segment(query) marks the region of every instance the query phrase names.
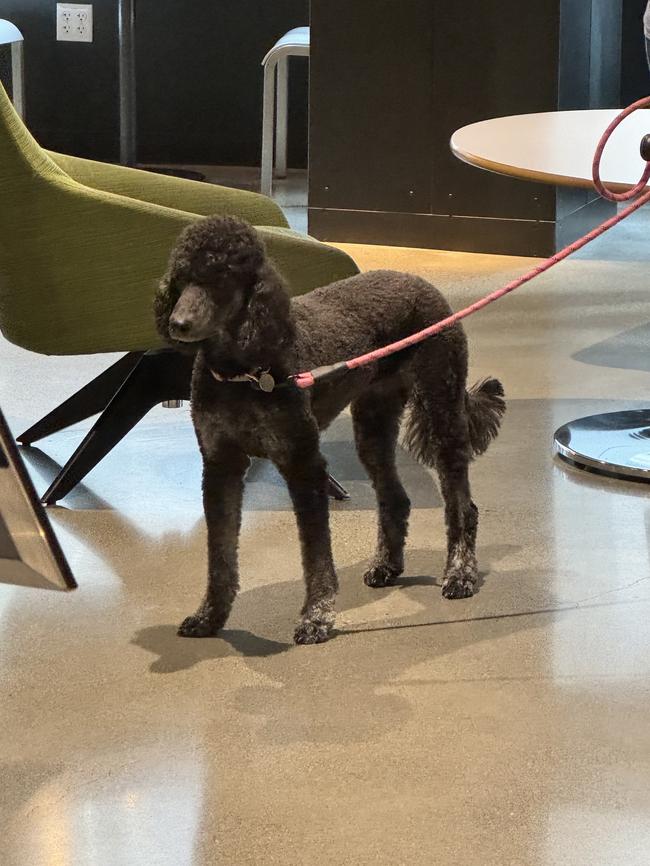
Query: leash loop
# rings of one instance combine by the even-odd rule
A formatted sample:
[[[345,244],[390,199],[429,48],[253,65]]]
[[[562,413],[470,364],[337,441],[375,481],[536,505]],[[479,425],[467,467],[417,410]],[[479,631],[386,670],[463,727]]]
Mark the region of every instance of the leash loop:
[[[650,149],[648,145],[650,141],[650,136],[646,135],[642,140],[640,148],[641,157],[646,161],[645,169],[638,183],[631,189],[622,193],[616,193],[606,187],[603,183],[600,176],[600,165],[605,148],[611,136],[617,127],[631,114],[640,109],[650,107],[650,97],[646,97],[635,102],[622,111],[609,125],[601,137],[596,149],[592,165],[592,177],[594,186],[601,197],[611,201],[620,202],[632,200],[638,196],[647,185],[650,178]]]

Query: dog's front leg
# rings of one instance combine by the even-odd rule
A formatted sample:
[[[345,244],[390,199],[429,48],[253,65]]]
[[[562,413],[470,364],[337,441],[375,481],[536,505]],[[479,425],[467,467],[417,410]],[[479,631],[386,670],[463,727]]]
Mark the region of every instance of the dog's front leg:
[[[332,556],[329,523],[328,477],[325,462],[316,445],[315,449],[306,454],[298,452],[276,462],[287,483],[292,500],[299,531],[304,577],[306,585],[306,596],[301,619],[293,635],[297,644],[312,644],[327,641],[335,620],[335,599],[338,583]]]
[[[205,457],[203,473],[203,498],[208,537],[208,583],[205,598],[195,614],[186,618],[179,628],[179,635],[187,637],[205,637],[215,635],[226,623],[239,587],[238,568],[238,543],[241,520],[244,476],[249,464],[249,459],[243,452],[228,450],[228,452]]]

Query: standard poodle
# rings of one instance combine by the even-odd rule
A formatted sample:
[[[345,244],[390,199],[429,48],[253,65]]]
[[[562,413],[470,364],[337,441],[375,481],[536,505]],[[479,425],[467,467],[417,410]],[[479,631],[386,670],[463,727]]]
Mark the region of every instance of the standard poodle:
[[[467,467],[474,457],[484,452],[497,433],[505,407],[502,385],[492,377],[466,390],[468,357],[465,333],[458,323],[415,347],[304,391],[292,383],[291,375],[359,355],[406,336],[448,316],[452,310],[437,288],[417,276],[384,270],[354,276],[291,299],[254,228],[237,218],[209,217],[189,226],[180,236],[156,296],[155,311],[158,332],[177,349],[196,351],[192,384],[192,416],[203,460],[203,500],[208,532],[208,582],[206,595],[197,612],[183,621],[178,634],[189,637],[213,636],[225,625],[239,586],[238,547],[244,479],[251,457],[268,458],[276,465],[288,485],[298,525],[307,595],[294,636],[297,644],[325,642],[334,626],[337,577],[331,550],[326,462],[320,451],[319,434],[350,404],[358,455],[372,482],[378,501],[378,539],[376,553],[363,579],[369,587],[391,586],[403,571],[410,502],[398,476],[395,459],[401,418],[406,413],[404,445],[423,465],[437,469],[444,500],[448,548],[442,593],[447,599],[472,596],[477,579],[476,542],[478,510],[471,498]]]

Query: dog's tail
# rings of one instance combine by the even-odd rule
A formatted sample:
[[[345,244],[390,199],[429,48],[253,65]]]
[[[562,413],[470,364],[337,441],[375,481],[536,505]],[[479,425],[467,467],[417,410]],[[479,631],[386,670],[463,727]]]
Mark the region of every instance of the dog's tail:
[[[473,456],[478,456],[484,453],[493,439],[497,436],[506,407],[503,387],[499,380],[492,378],[487,378],[475,384],[466,393],[466,403],[469,427],[469,435]]]
[[[468,420],[469,442],[472,457],[478,456],[486,451],[490,443],[497,435],[506,406],[503,387],[497,379],[487,378],[473,386],[465,394],[465,406]],[[438,447],[442,431],[434,428],[435,422],[426,396],[416,387],[409,401],[409,411],[404,438],[404,446],[419,462],[431,467],[435,466]]]

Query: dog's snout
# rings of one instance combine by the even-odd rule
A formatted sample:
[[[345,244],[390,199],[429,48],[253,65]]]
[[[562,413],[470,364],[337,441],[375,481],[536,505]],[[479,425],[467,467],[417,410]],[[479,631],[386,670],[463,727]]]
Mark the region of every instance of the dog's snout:
[[[169,321],[169,330],[172,335],[181,337],[189,334],[192,327],[191,319],[184,317],[172,316]]]

